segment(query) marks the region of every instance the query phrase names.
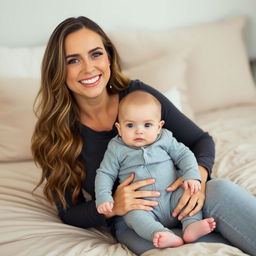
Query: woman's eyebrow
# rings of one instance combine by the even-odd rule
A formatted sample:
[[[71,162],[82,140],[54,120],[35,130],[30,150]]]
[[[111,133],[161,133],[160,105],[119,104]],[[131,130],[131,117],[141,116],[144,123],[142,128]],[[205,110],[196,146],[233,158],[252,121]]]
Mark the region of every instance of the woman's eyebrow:
[[[103,48],[101,47],[97,47],[92,49],[88,52],[91,53],[95,51],[101,49],[99,50],[103,50]]]
[[[68,58],[74,57],[78,57],[81,55],[79,54],[72,54],[65,56],[66,60]],[[96,47],[92,49],[88,52],[89,54],[95,51],[100,49],[103,50],[103,48],[101,47]]]
[[[65,56],[66,60],[68,58],[74,57],[77,57],[81,55],[78,54],[73,54]]]

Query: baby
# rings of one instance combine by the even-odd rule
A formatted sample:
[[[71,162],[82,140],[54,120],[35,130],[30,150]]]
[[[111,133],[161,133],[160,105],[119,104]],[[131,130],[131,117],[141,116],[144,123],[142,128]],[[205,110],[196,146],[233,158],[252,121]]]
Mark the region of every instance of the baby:
[[[96,199],[96,204],[98,212],[102,214],[106,214],[112,211],[114,202],[112,195],[112,188],[117,176],[120,182],[129,177],[131,173],[135,172],[135,177],[134,181],[151,178],[155,179],[155,183],[151,185],[141,188],[141,190],[154,190],[160,192],[159,203],[152,211],[136,210],[131,211],[124,215],[124,219],[128,226],[135,230],[140,236],[153,242],[154,246],[158,248],[175,247],[194,241],[203,236],[215,230],[216,224],[213,218],[202,219],[202,210],[193,216],[186,216],[181,220],[183,233],[182,238],[173,233],[170,229],[179,223],[178,219],[172,216],[171,212],[177,205],[184,189],[190,189],[191,194],[197,193],[201,190],[200,175],[197,162],[194,155],[184,144],[177,142],[170,131],[163,128],[164,122],[161,118],[161,104],[154,96],[144,91],[139,90],[130,93],[121,100],[119,107],[118,122],[115,124],[118,130],[118,135],[110,141],[106,152],[96,175],[95,185]],[[175,165],[182,171],[183,187],[171,192],[165,190],[179,177]]]

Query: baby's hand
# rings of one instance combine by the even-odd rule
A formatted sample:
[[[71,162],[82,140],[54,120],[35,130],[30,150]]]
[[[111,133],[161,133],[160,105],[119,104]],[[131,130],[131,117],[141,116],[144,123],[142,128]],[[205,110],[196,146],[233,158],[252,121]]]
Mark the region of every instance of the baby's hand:
[[[111,212],[112,212],[113,206],[113,202],[105,202],[101,204],[100,204],[97,208],[98,213],[103,214],[107,214]]]
[[[196,180],[189,179],[189,180],[184,181],[184,188],[186,191],[189,187],[191,193],[192,194],[190,195],[195,194],[199,191],[201,190],[201,185],[200,181]]]

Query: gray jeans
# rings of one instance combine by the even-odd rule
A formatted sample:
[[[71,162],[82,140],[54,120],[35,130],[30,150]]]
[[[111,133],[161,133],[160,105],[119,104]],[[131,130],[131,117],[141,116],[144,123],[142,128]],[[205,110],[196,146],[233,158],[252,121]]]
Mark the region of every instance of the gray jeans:
[[[213,217],[218,225],[215,231],[197,240],[197,242],[211,242],[216,243],[218,242],[232,245],[253,256],[256,256],[256,236],[255,238],[256,230],[256,198],[241,187],[225,179],[213,179],[207,183],[206,198],[203,210],[203,214],[204,218]],[[130,250],[139,255],[148,250],[155,248],[151,241],[143,239],[127,226],[122,217],[117,217],[115,225],[116,232],[116,236],[119,242],[126,245]],[[172,228],[173,232],[181,236],[181,228]]]

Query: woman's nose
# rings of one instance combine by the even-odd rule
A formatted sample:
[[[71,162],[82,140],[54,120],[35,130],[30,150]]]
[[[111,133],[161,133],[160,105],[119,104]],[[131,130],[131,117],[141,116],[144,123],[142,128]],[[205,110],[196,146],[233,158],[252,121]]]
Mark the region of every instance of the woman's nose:
[[[94,67],[92,62],[90,60],[87,60],[83,61],[82,67],[82,71],[86,73],[91,73],[92,72]]]

